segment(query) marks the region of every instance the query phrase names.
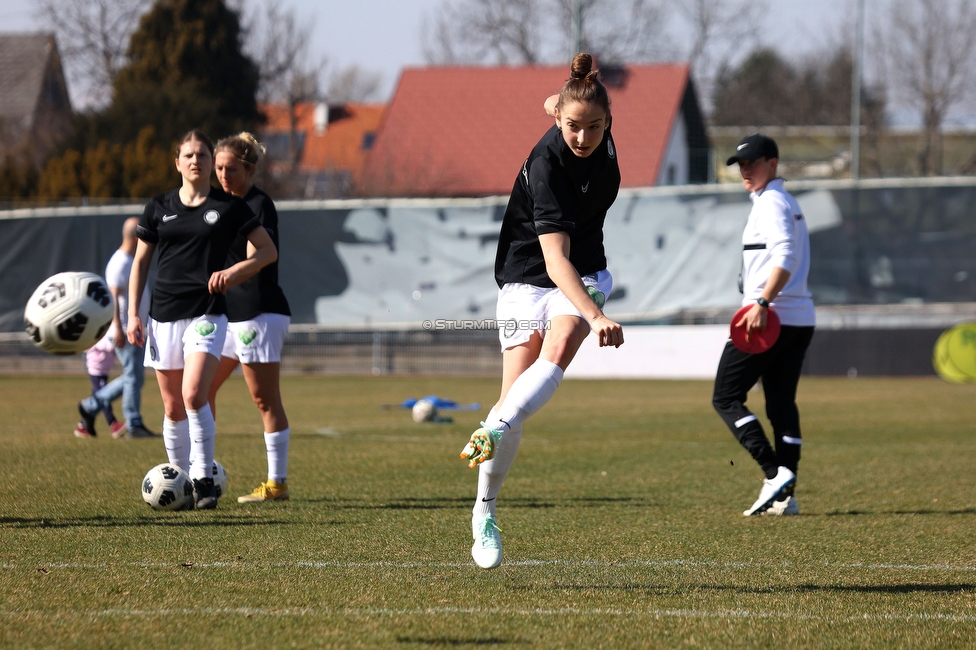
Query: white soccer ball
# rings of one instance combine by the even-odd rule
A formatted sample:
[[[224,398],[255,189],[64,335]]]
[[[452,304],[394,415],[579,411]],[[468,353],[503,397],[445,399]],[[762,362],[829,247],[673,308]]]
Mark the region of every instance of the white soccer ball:
[[[216,492],[216,496],[219,498],[223,496],[227,490],[227,475],[225,470],[221,463],[214,459],[211,471],[211,475],[214,481]],[[198,501],[198,495],[194,489],[194,501]]]
[[[421,399],[416,402],[412,408],[412,416],[414,421],[419,423],[432,421],[437,414],[437,407],[431,400]]]
[[[177,466],[167,463],[163,463],[152,468],[146,475],[142,483],[142,495],[145,502],[155,510],[180,510],[193,507],[193,485],[188,473]]]
[[[40,284],[27,303],[24,314],[25,328],[30,338],[38,347],[55,354],[74,354],[90,348],[104,336],[112,322],[114,311],[114,301],[105,280],[94,273],[82,272],[64,272],[52,276]]]

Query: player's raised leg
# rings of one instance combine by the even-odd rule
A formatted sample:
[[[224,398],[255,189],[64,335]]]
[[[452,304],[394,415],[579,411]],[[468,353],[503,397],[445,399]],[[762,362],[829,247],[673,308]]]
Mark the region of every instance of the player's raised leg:
[[[485,568],[493,568],[499,565],[502,559],[502,548],[496,513],[497,497],[518,451],[522,435],[522,427],[519,423],[515,428],[510,428],[504,436],[498,431],[484,432],[488,435],[498,435],[497,442],[490,450],[491,459],[478,461],[479,455],[470,460],[469,466],[479,465],[478,489],[472,513],[472,533],[473,537],[472,556],[478,566]],[[542,338],[537,331],[526,342],[503,351],[503,378],[499,404],[507,396],[512,386],[519,376],[535,362],[542,348]],[[487,421],[497,422],[497,406],[491,409],[487,417]],[[472,440],[479,434],[476,430]]]

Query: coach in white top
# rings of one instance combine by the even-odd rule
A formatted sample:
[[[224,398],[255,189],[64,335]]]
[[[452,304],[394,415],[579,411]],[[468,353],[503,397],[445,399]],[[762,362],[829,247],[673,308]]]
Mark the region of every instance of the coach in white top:
[[[113,435],[117,437],[136,438],[146,438],[157,436],[145,427],[141,413],[141,392],[144,381],[144,349],[127,342],[126,337],[128,292],[129,276],[136,244],[136,229],[139,219],[134,217],[126,220],[123,225],[123,241],[108,262],[105,272],[107,284],[115,300],[115,310],[112,326],[107,335],[113,340],[116,355],[122,364],[122,374],[79,404],[79,411],[88,430],[93,432],[95,415],[103,408],[121,395],[123,412],[126,422],[125,429]],[[148,284],[139,309],[144,320],[148,315]]]
[[[809,268],[809,236],[805,219],[795,198],[783,188],[784,181],[777,176],[778,148],[774,139],[755,133],[743,139],[726,164],[738,163],[745,187],[750,191],[753,204],[743,235],[743,259],[741,285],[743,304],[753,306],[741,319],[748,332],[765,329],[769,307],[774,308],[781,321],[781,333],[773,346],[764,353],[752,354],[741,351],[729,341],[726,345],[718,368],[713,395],[713,406],[739,441],[750,453],[766,475],[758,500],[743,515],[793,515],[799,512],[794,490],[801,443],[799,415],[795,400],[797,387],[806,351],[814,333],[815,309],[807,284]],[[769,442],[758,419],[745,405],[749,389],[761,379],[766,399],[766,413],[773,427],[775,449]]]

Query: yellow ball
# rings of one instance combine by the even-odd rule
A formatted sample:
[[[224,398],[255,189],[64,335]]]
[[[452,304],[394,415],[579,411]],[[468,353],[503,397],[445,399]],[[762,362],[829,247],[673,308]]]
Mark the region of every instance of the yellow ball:
[[[976,382],[976,323],[966,323],[952,327],[940,335],[933,350],[933,366],[939,376],[950,383],[965,383]]]

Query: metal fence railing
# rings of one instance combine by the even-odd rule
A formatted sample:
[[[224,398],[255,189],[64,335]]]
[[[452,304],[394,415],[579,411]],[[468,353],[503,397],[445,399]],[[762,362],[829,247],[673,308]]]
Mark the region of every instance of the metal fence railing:
[[[492,330],[425,331],[421,330],[328,330],[316,326],[298,325],[289,330],[282,353],[281,369],[284,374],[355,375],[417,375],[498,376],[502,370],[497,331]],[[82,374],[86,373],[84,354],[60,356],[50,354],[38,348],[22,333],[0,333],[0,374]]]

